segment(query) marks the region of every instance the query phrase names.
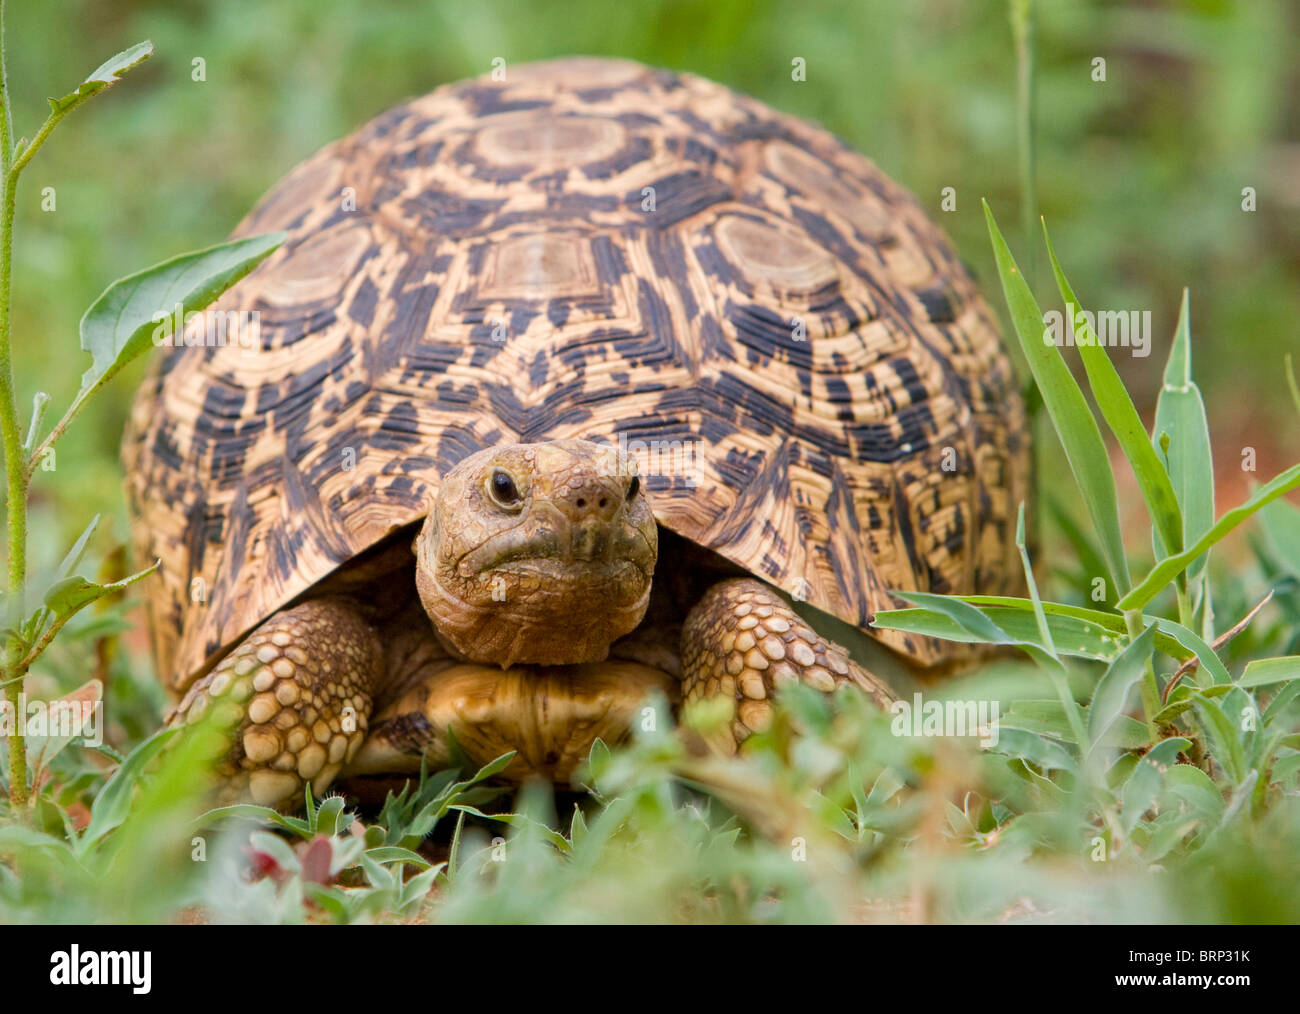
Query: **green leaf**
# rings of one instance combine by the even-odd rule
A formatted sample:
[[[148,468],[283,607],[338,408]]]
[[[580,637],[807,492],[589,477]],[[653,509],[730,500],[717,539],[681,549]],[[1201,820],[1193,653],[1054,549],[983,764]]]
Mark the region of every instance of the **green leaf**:
[[[96,528],[101,516],[97,513],[91,520],[65,556],[58,568],[55,575],[56,582],[70,576],[81,558],[90,537]]]
[[[449,809],[461,811],[476,817],[505,824],[514,828],[528,829],[537,834],[563,854],[571,852],[571,844],[563,835],[539,821],[525,814],[513,813],[501,813],[489,814],[467,805],[455,804]]]
[[[1041,601],[1026,545],[1025,524],[1025,506],[1022,500],[1018,510],[1016,544],[1021,558],[1022,566],[1026,579],[1026,585],[1030,595],[1043,652],[1054,664],[1057,669],[1064,670],[1064,664],[1058,656]]]
[[[1190,710],[1194,705],[1193,701],[1188,697],[1181,700],[1172,700],[1158,711],[1154,717],[1153,722],[1158,728],[1169,724],[1176,718]]]
[[[1195,702],[1197,714],[1201,717],[1203,726],[1212,743],[1212,753],[1236,786],[1240,784],[1245,774],[1245,760],[1243,747],[1235,727],[1217,702],[1199,691],[1193,691],[1192,698]]]
[[[1279,564],[1295,576],[1300,577],[1300,509],[1283,499],[1278,499],[1262,508],[1259,513],[1259,522]]]
[[[1284,783],[1300,771],[1300,752],[1291,752],[1284,754],[1280,754],[1276,760],[1270,772],[1270,779],[1275,782]]]
[[[1149,863],[1157,863],[1183,840],[1191,832],[1201,823],[1197,819],[1181,820],[1170,814],[1162,814],[1156,823],[1156,830],[1142,852],[1144,860]]]
[[[1107,661],[1115,656],[1127,637],[1123,618],[1115,614],[1062,603],[1040,601],[1057,653]],[[948,597],[979,607],[1006,635],[1005,644],[1022,646],[1033,641],[1038,626],[1032,599],[1006,596],[966,595]],[[1181,662],[1197,657],[1216,682],[1229,683],[1231,678],[1226,668],[1211,647],[1192,631],[1173,620],[1143,615],[1142,624],[1157,624],[1155,648]],[[873,619],[873,625],[968,643],[986,643],[948,616],[925,608],[882,611]],[[899,592],[900,597],[912,594]]]
[[[1063,703],[1058,700],[1025,700],[1016,700],[998,724],[1017,727],[1069,742],[1074,734]]]
[[[129,813],[132,794],[148,765],[181,729],[163,729],[141,743],[131,752],[105,784],[94,803],[89,824],[78,840],[77,851],[83,852],[124,821]]]
[[[945,613],[923,608],[880,611],[873,617],[873,626],[910,632],[965,643],[990,643],[1020,646],[1034,645],[1038,630],[1031,603],[1025,601],[1026,611],[1011,608],[989,607],[983,609],[1005,634],[1005,639],[990,642],[972,633]],[[1043,604],[1057,654],[1107,661],[1114,657],[1122,643],[1123,635],[1094,622],[1067,615],[1054,615],[1048,605]],[[901,597],[913,594],[898,592]]]
[[[1300,679],[1300,656],[1283,656],[1273,658],[1253,660],[1246,665],[1241,678],[1237,683],[1238,687],[1249,688],[1264,686]]]
[[[1193,811],[1210,819],[1211,823],[1217,823],[1225,808],[1223,796],[1212,780],[1200,768],[1187,764],[1174,764],[1166,773],[1166,783],[1169,789],[1189,806]]]
[[[1143,675],[1154,647],[1155,626],[1151,625],[1129,643],[1103,674],[1094,693],[1088,713],[1088,731],[1091,749],[1100,743],[1107,732],[1123,712],[1130,693]]]
[[[1126,637],[1125,620],[1117,614],[1061,603],[1039,602],[1055,635],[1059,637],[1061,631],[1068,631],[1071,636],[1081,637],[1080,650],[1066,653],[1101,659],[1113,658],[1117,645]],[[1211,647],[1199,635],[1175,621],[1143,614],[1142,624],[1157,624],[1156,649],[1182,662],[1196,656],[1217,683],[1228,683],[1231,679],[1226,668]],[[1024,636],[1025,622],[1008,616],[1004,609],[1023,612],[1035,609],[1032,600],[1018,597],[978,595],[953,596],[984,610],[1010,635]],[[895,618],[898,613],[912,614],[915,610],[878,613],[875,623],[882,617]],[[901,621],[911,625],[899,629],[913,629],[919,619],[908,614]],[[1109,641],[1097,633],[1098,628],[1113,635]],[[1083,621],[1079,624],[1070,624],[1059,618]],[[1100,649],[1101,653],[1094,654],[1089,648]],[[953,637],[957,640],[970,640],[962,637]]]
[[[342,832],[351,824],[353,819],[350,814],[344,821],[344,799],[340,796],[328,796],[315,812],[312,822],[315,833],[332,837]]]
[[[1151,741],[1150,732],[1145,724],[1125,714],[1119,714],[1101,740],[1101,745],[1124,750],[1134,750],[1146,747]]]
[[[47,618],[52,618],[56,624],[62,624],[86,606],[105,596],[130,586],[152,573],[160,565],[156,561],[153,566],[119,581],[103,585],[96,584],[80,576],[72,576],[58,581],[46,590],[42,611],[36,618],[43,628]]]
[[[860,768],[856,761],[850,761],[847,772],[850,792],[854,801],[856,821],[859,828],[864,827],[865,816],[868,809],[868,797],[863,778]]]
[[[1189,548],[1160,562],[1119,601],[1117,608],[1124,611],[1143,607],[1209,548],[1221,540],[1254,513],[1291,490],[1300,486],[1300,463],[1286,470],[1255,490],[1245,503],[1227,512]]]
[[[81,347],[92,354],[93,364],[83,376],[77,404],[91,395],[127,364],[153,346],[152,335],[170,319],[179,305],[184,313],[201,311],[254,269],[284,241],[283,232],[241,239],[179,256],[112,283],[87,310],[80,323]]]
[[[223,821],[238,819],[246,819],[276,826],[308,839],[312,836],[312,831],[306,822],[299,818],[288,817],[271,808],[254,804],[240,803],[212,809],[204,812],[193,821],[193,826],[197,829],[212,826]]]
[[[1181,509],[1182,529],[1180,545],[1157,533],[1157,557],[1174,555],[1200,538],[1212,525],[1214,518],[1214,486],[1213,463],[1205,408],[1200,391],[1191,378],[1189,308],[1189,293],[1184,289],[1180,313],[1157,404],[1154,432],[1154,446],[1162,446],[1167,438],[1168,474]],[[1188,579],[1196,580],[1206,565],[1208,556],[1199,555],[1188,569]]]
[[[946,813],[949,827],[955,836],[960,839],[967,840],[974,838],[977,834],[976,829],[964,812],[950,801],[945,801]]]
[[[1057,741],[1043,736],[1032,730],[1006,726],[999,723],[997,728],[998,742],[990,747],[991,751],[1030,762],[1045,770],[1056,770],[1075,771],[1077,762],[1067,749]]]
[[[1012,638],[994,622],[983,611],[952,596],[906,590],[896,590],[893,594],[906,601],[946,617],[951,620],[978,642],[990,644],[1007,644],[1012,642]]]
[[[1162,776],[1175,761],[1178,755],[1190,747],[1191,741],[1182,737],[1171,737],[1158,742],[1143,756],[1124,785],[1122,796],[1122,827],[1126,833],[1130,832],[1141,817],[1155,802],[1163,780]]]
[[[575,803],[570,829],[570,842],[573,850],[578,850],[588,834],[588,830],[586,822],[579,804]]]
[[[810,809],[819,824],[848,841],[855,842],[860,839],[860,832],[847,812],[822,793],[812,790],[810,794]],[[869,825],[863,825],[869,829]]]
[[[1179,503],[1166,468],[1159,458],[1139,414],[1105,348],[1086,322],[1079,323],[1076,316],[1070,323],[1094,398],[1104,418],[1130,463],[1160,542],[1170,548],[1163,555],[1181,550],[1183,537],[1183,521]],[[1041,226],[1060,294],[1068,315],[1082,313],[1082,308],[1058,261],[1044,222]]]
[[[1300,694],[1300,681],[1296,681],[1289,684],[1281,690],[1273,697],[1264,713],[1264,724],[1268,725],[1288,708]]]
[[[399,914],[404,914],[411,908],[424,899],[432,888],[435,880],[443,871],[447,864],[440,862],[416,876],[409,879],[400,886],[396,909]]]
[[[52,585],[56,585],[68,578],[84,554],[85,548],[100,520],[100,515],[96,513],[61,562],[54,575]],[[39,638],[52,616],[51,610],[43,604],[24,625],[25,640],[33,640]],[[51,589],[47,588],[42,598],[46,597]],[[10,622],[16,622],[15,618],[10,618]]]
[[[54,113],[66,113],[76,106],[116,83],[124,73],[138,65],[154,53],[153,43],[147,40],[118,53],[95,70],[72,92],[59,98],[52,98],[48,100]]]
[[[397,862],[413,864],[427,870],[431,865],[425,858],[411,850],[393,846],[381,846],[367,850],[364,854],[375,863],[382,864]]]
[[[1130,586],[1128,566],[1122,538],[1114,478],[1100,430],[1059,349],[1046,338],[1042,314],[996,224],[987,202],[982,202],[1005,295],[1018,338],[1061,443],[1098,537],[1112,579],[1121,593]]]

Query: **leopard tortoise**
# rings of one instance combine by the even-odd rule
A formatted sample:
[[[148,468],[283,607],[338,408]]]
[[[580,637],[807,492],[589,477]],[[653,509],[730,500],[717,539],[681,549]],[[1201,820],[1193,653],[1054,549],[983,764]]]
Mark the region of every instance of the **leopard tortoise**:
[[[814,625],[825,613],[864,631],[920,667],[946,658],[942,643],[869,626],[875,611],[900,605],[890,589],[1003,593],[1016,587],[1013,514],[1028,482],[1025,417],[994,317],[945,239],[912,197],[826,131],[698,77],[605,59],[569,59],[509,68],[505,79],[458,82],[390,111],[296,167],[250,214],[235,235],[285,230],[286,243],[215,306],[258,314],[258,342],[163,349],[136,400],[124,444],[136,552],[162,562],[147,601],[157,668],[181,699],[169,722],[186,723],[217,701],[238,725],[221,769],[228,791],[278,806],[351,775],[410,772],[457,755],[481,762],[517,750],[506,776],[568,779],[595,739],[619,740],[654,689],[675,703],[721,694],[736,701],[725,749],[765,726],[775,688],[795,679],[827,692],[848,681],[886,701],[886,686]]]

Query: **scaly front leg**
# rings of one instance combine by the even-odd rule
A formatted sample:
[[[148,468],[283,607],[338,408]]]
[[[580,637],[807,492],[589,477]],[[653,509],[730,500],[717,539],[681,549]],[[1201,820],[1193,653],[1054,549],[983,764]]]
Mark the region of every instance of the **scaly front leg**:
[[[894,696],[880,680],[852,660],[846,649],[821,637],[771,588],[752,578],[735,578],[714,584],[688,614],[681,637],[683,696],[686,703],[714,696],[734,697],[738,706],[731,725],[730,741],[717,744],[730,753],[753,733],[767,729],[772,717],[772,701],[779,686],[797,680],[828,694],[848,682],[869,693],[883,707],[888,707]]]
[[[247,798],[266,806],[299,806],[305,782],[320,796],[345,764],[357,753],[368,727],[373,691],[382,673],[383,655],[376,632],[345,599],[326,599],[310,601],[271,616],[190,689],[168,720],[169,727],[196,721],[210,706],[219,707],[227,703],[241,715],[229,753],[218,763],[223,798]]]

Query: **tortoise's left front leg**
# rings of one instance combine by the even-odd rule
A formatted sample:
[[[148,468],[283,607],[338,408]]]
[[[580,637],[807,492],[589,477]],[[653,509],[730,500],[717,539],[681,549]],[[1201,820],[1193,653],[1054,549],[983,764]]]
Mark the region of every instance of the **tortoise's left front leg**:
[[[726,579],[712,586],[688,614],[682,633],[682,690],[685,703],[713,696],[734,697],[738,706],[731,725],[732,742],[720,744],[731,753],[752,733],[766,729],[772,718],[772,700],[782,684],[798,680],[828,694],[848,682],[869,693],[883,707],[888,707],[894,696],[880,680],[852,660],[846,649],[820,636],[771,588],[752,578]]]

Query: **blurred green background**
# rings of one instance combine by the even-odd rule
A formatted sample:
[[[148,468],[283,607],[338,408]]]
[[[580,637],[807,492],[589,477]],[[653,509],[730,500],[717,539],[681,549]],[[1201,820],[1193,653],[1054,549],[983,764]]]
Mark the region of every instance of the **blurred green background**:
[[[395,103],[452,80],[489,71],[496,56],[512,63],[571,53],[616,55],[704,75],[827,125],[913,191],[947,230],[1002,314],[979,198],[987,196],[1021,259],[1025,250],[1017,169],[1016,67],[1007,0],[710,0],[706,3],[590,0],[560,3],[309,0],[47,0],[10,5],[8,55],[16,134],[32,134],[45,115],[45,96],[65,93],[108,56],[146,37],[156,42],[157,56],[64,124],[28,170],[19,197],[14,284],[18,382],[24,417],[35,389],[49,391],[56,419],[85,366],[76,340],[79,314],[112,278],[223,238],[267,188],[301,159]],[[1152,407],[1183,285],[1191,286],[1194,369],[1206,393],[1220,474],[1229,476],[1220,507],[1239,501],[1248,482],[1290,465],[1300,441],[1281,364],[1284,351],[1300,348],[1300,76],[1295,59],[1300,12],[1284,0],[1150,0],[1117,4],[1054,1],[1036,5],[1038,200],[1075,288],[1087,305],[1153,310],[1154,342],[1149,359],[1118,358],[1144,412]],[[125,534],[117,445],[141,363],[98,400],[59,448],[56,472],[37,474],[32,556],[36,563],[58,557],[92,511],[105,512],[118,539]],[[1259,473],[1242,475],[1241,450],[1257,450]],[[941,189],[956,188],[957,210],[940,211]],[[1243,213],[1241,191],[1256,188],[1258,211]],[[806,60],[807,80],[791,80],[794,57]],[[56,211],[41,211],[45,187],[55,188]],[[1049,290],[1040,255],[1038,292],[1046,307]],[[1106,60],[1106,81],[1092,80],[1096,57]],[[206,81],[191,80],[195,58],[203,59]]]

